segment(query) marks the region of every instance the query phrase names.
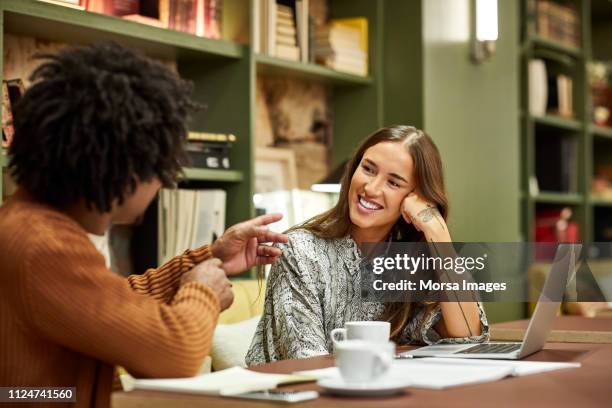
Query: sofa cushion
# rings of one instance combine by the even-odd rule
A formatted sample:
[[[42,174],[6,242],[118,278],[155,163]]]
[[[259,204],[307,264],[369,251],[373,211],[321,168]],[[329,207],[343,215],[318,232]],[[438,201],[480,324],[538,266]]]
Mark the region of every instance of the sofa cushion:
[[[245,357],[255,332],[260,316],[256,316],[246,320],[231,324],[219,324],[216,329],[213,338],[210,356],[212,357],[212,369],[216,371],[236,366],[246,366],[245,361]]]

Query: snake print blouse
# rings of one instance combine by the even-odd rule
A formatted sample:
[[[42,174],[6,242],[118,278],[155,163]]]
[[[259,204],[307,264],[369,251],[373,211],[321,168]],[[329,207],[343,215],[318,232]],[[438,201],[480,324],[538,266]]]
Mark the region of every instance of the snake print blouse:
[[[337,239],[322,239],[305,230],[295,230],[289,233],[289,243],[279,245],[283,252],[281,256],[272,267],[267,286],[264,311],[246,357],[246,363],[250,366],[283,359],[302,358],[331,353],[332,349],[330,334],[334,328],[343,327],[345,322],[351,321],[380,319],[385,307],[383,303],[366,302],[361,299],[360,265],[361,259],[359,248],[350,236]],[[482,342],[489,338],[489,328],[484,311],[479,303],[481,336],[441,339],[433,327],[441,317],[440,306],[430,307],[418,306],[400,337],[400,343],[447,343]]]

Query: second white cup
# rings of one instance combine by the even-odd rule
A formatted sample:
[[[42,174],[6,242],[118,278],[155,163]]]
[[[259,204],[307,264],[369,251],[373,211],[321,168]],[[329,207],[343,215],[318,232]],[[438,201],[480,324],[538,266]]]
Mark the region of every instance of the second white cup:
[[[335,356],[336,364],[344,381],[351,383],[365,383],[378,380],[389,372],[393,362],[395,351],[395,344],[390,341],[379,343],[374,343],[362,340],[347,340],[338,343],[336,347],[336,354]]]

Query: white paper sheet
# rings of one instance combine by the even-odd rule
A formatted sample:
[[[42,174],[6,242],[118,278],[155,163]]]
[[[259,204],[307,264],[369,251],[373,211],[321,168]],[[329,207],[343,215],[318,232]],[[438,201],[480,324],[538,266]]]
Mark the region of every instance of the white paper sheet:
[[[577,368],[582,365],[578,362],[543,362],[503,360],[490,360],[484,359],[480,360],[474,359],[438,358],[424,358],[423,361],[428,361],[435,364],[450,364],[480,366],[486,365],[491,366],[495,365],[500,366],[513,367],[513,376],[520,376],[540,373],[562,369],[571,368]]]
[[[282,383],[314,380],[314,378],[303,378],[293,375],[259,373],[239,367],[234,367],[228,369],[188,378],[154,379],[136,379],[129,376],[122,376],[121,380],[124,390],[128,391],[135,390],[152,390],[189,393],[223,395],[230,395],[252,391],[271,389]]]
[[[396,360],[393,365],[391,371],[387,374],[389,378],[396,378],[407,379],[413,388],[442,389],[459,386],[496,381],[509,376],[520,376],[551,371],[560,369],[580,367],[580,363],[535,362],[523,361],[475,360],[465,360],[445,358],[424,358],[409,360]],[[339,370],[335,367],[322,369],[296,372],[295,374],[312,376],[317,378],[334,377],[340,377]]]

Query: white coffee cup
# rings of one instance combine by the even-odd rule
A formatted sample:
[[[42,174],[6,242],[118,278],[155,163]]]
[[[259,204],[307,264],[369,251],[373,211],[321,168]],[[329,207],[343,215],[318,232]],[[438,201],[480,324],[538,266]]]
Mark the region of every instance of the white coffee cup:
[[[390,333],[390,323],[383,321],[353,321],[349,322],[346,322],[344,328],[337,328],[332,330],[330,336],[335,348],[339,341],[348,340],[363,340],[371,342],[382,343],[389,341]]]
[[[374,343],[362,340],[345,340],[337,343],[335,356],[336,364],[344,381],[354,383],[363,383],[377,380],[386,374],[390,369],[393,362],[395,351],[395,343],[388,341],[383,343],[379,342]]]

